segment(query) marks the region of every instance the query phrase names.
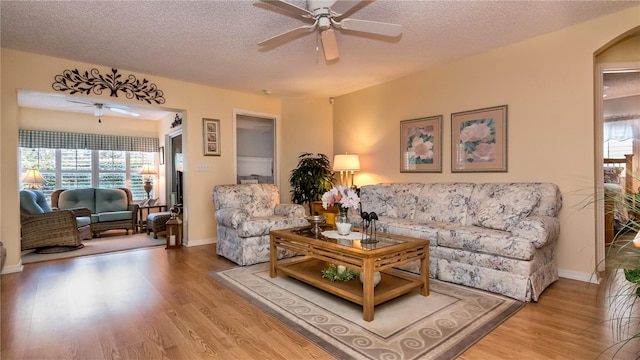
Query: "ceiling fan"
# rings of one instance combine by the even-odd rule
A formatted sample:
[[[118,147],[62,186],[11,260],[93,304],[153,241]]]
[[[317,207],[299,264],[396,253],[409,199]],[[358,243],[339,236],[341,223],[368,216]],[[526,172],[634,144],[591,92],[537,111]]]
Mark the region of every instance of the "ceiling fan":
[[[104,109],[111,111],[129,116],[137,117],[141,114],[121,108],[126,106],[115,106],[107,105],[103,103],[93,102],[89,102],[73,100],[66,100],[69,102],[81,104],[88,106],[94,107],[94,116],[99,117],[104,116]],[[98,120],[101,122],[101,119]]]
[[[306,32],[319,31],[323,49],[326,60],[333,60],[339,57],[338,47],[334,28],[340,31],[346,30],[392,37],[398,37],[402,32],[402,26],[396,24],[365,20],[342,18],[361,1],[345,0],[307,0],[307,9],[305,9],[281,0],[259,0],[295,14],[301,17],[303,21],[312,23],[311,25],[307,25],[296,28],[270,38],[258,43],[260,46],[269,45],[291,36],[298,35]]]

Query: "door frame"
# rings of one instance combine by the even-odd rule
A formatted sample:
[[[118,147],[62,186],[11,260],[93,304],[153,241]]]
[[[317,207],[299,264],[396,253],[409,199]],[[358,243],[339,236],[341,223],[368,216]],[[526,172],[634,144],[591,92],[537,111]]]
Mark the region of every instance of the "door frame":
[[[252,111],[251,110],[239,109],[233,108],[233,169],[234,183],[235,183],[238,175],[237,160],[238,157],[237,152],[238,141],[237,136],[237,121],[239,116],[246,116],[264,119],[271,120],[273,125],[273,170],[274,184],[280,189],[280,169],[279,164],[280,154],[279,137],[280,139],[279,116],[274,114],[264,113]]]
[[[606,246],[604,233],[605,229],[604,218],[605,211],[604,206],[604,180],[603,176],[604,166],[604,157],[603,153],[604,141],[604,111],[603,88],[603,81],[604,73],[618,71],[640,71],[640,62],[621,62],[619,63],[603,63],[597,65],[595,80],[595,129],[594,133],[595,139],[595,182],[596,228],[595,244],[596,248],[596,271],[601,272],[605,270]],[[637,161],[634,157],[634,163]]]

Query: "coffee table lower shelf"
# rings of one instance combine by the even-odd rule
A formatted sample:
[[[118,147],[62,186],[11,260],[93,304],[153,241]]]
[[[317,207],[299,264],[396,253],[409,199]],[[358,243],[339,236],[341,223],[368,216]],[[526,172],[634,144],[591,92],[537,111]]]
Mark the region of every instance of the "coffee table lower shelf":
[[[331,281],[322,277],[322,270],[328,266],[326,262],[309,257],[298,257],[277,263],[276,267],[277,273],[282,273],[320,289],[360,305],[364,305],[363,286],[358,278],[346,282],[340,281]],[[391,269],[381,272],[381,281],[374,289],[374,295],[373,304],[375,306],[422,287],[423,283],[418,276]]]

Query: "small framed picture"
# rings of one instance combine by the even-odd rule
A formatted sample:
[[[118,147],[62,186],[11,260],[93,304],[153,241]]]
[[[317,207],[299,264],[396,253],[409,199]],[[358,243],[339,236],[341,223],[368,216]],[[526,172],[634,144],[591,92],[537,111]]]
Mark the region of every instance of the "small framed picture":
[[[452,172],[507,172],[507,105],[455,113],[451,114],[452,148]]]
[[[214,119],[209,119],[203,118],[203,134],[204,156],[220,156],[220,133],[219,135],[220,127],[220,120]]]
[[[443,115],[415,119],[400,121],[400,172],[442,172],[442,125]]]
[[[165,163],[165,150],[164,146],[160,146],[162,147],[159,147],[159,163],[160,165],[164,165]]]

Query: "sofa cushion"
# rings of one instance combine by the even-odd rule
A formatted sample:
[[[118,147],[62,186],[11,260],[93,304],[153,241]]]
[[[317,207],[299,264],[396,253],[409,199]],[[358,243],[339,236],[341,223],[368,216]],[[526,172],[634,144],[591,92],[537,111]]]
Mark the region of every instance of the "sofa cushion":
[[[63,209],[67,209],[81,207],[85,207],[91,210],[92,214],[96,213],[95,202],[95,189],[91,188],[84,189],[73,189],[62,191],[60,194],[58,202],[58,208]]]
[[[432,221],[437,222],[443,222],[457,224],[464,224],[467,214],[468,203],[472,192],[474,188],[474,184],[468,183],[432,183],[424,186],[418,197],[417,210],[414,217],[417,221],[422,222]]]
[[[52,211],[42,191],[22,190],[20,193],[20,206],[30,214],[40,214],[50,212]]]
[[[109,211],[111,212],[99,213],[97,214],[98,222],[104,222],[124,220],[132,220],[133,215],[132,211]]]
[[[279,190],[275,184],[245,184],[243,185],[219,185],[214,187],[214,204],[217,210],[229,208],[243,209],[252,217],[257,217],[273,215],[275,206],[280,202]]]
[[[497,230],[509,231],[520,221],[529,215],[540,198],[540,193],[527,187],[518,186],[517,184],[483,184],[476,187],[477,191],[471,196],[475,201],[471,201],[472,217],[471,224]]]
[[[363,212],[367,212],[369,213],[374,212],[379,216],[384,216],[397,217],[397,210],[395,206],[394,196],[390,184],[380,184],[376,185],[365,185],[361,187],[360,194],[361,208]]]
[[[394,194],[394,205],[397,210],[397,216],[402,219],[413,219],[417,207],[418,197],[425,184],[419,183],[397,183],[392,185],[392,190]]]
[[[109,212],[128,211],[128,203],[127,194],[123,190],[119,189],[95,189],[95,213],[104,213]],[[101,219],[100,221],[106,221]]]
[[[87,216],[82,216],[84,217],[76,217],[77,226],[80,228],[80,227],[90,225],[91,223],[91,217]]]
[[[474,226],[460,226],[446,230],[438,231],[438,246],[477,252],[524,260],[531,260],[534,256],[536,249],[530,240],[512,236],[509,232]]]

